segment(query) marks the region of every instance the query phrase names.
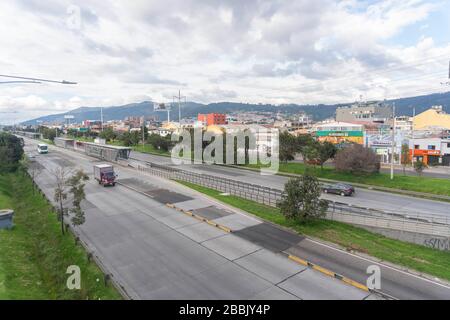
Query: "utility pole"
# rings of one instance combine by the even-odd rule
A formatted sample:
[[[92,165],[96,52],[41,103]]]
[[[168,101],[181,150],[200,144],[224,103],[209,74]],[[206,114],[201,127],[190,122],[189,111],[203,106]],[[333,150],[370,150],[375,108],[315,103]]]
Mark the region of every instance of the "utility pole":
[[[142,116],[143,120],[142,121],[142,152],[144,152],[145,140],[145,116]]]
[[[181,90],[179,90],[179,94],[177,98],[177,96],[173,96],[174,99],[178,99],[179,115],[179,123],[181,127],[181,99],[184,98],[185,100],[185,104],[186,102],[186,96],[181,97]]]
[[[101,130],[103,133],[103,107],[101,107]]]
[[[412,128],[412,155],[411,162],[412,166],[414,163],[415,155],[415,151],[414,134],[414,127],[415,111],[415,107],[413,107],[413,111]]]
[[[393,121],[392,126],[392,135],[391,160],[391,166],[390,179],[393,180],[394,178],[394,163],[395,145],[395,102],[393,102],[392,121]]]

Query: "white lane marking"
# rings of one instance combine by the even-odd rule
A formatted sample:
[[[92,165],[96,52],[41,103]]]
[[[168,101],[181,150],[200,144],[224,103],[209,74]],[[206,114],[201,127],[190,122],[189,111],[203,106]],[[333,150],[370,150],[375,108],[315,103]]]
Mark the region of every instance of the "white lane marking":
[[[341,253],[346,254],[365,261],[372,263],[378,264],[384,267],[401,273],[407,276],[411,276],[418,279],[440,286],[447,289],[450,289],[450,286],[445,285],[441,283],[419,276],[406,271],[401,270],[370,259],[353,254],[342,250],[308,238],[304,238],[307,240],[319,245],[332,249]],[[244,211],[239,209],[234,212],[244,215],[248,218],[256,220],[263,221],[247,215]],[[207,197],[208,198],[217,204],[219,204],[227,208],[228,206],[222,203],[218,200]],[[89,160],[89,158],[82,156],[73,150],[72,152],[76,154],[81,158],[85,158],[83,159]],[[61,149],[59,148],[55,148],[56,150]],[[65,151],[67,149],[62,149]],[[232,208],[235,209],[237,208]]]
[[[441,286],[447,289],[450,289],[450,286],[425,278],[397,268],[390,266],[384,264],[367,258],[356,255],[328,245],[314,240],[309,238],[304,238],[307,240],[319,245],[332,249],[341,253],[349,255],[354,257],[371,263],[378,264],[386,268],[405,274],[405,275],[414,277],[427,282]]]

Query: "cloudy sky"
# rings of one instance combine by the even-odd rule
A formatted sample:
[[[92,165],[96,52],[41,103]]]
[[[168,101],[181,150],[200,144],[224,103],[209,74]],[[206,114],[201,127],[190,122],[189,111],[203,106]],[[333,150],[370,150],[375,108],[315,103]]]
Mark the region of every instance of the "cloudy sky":
[[[167,102],[180,90],[191,101],[206,103],[220,101],[279,103],[330,103],[354,101],[361,99],[384,99],[447,91],[440,83],[448,80],[448,64],[450,57],[450,0],[366,0],[266,0],[89,0],[74,1],[58,0],[15,0],[0,2],[0,74],[18,75],[79,82],[75,86],[52,84],[0,84],[0,123],[9,123],[51,113],[62,112],[81,106],[108,106],[148,100]]]

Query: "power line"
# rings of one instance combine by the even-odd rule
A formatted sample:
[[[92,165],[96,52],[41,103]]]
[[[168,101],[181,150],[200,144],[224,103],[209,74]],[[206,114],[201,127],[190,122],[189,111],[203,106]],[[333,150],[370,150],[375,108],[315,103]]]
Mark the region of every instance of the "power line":
[[[26,81],[31,81],[31,83],[36,83],[45,82],[53,83],[66,84],[76,84],[78,83],[64,80],[60,81],[52,80],[37,78],[26,77],[20,76],[4,75],[0,74],[0,77],[16,79],[19,79],[26,80],[21,83],[30,83]]]

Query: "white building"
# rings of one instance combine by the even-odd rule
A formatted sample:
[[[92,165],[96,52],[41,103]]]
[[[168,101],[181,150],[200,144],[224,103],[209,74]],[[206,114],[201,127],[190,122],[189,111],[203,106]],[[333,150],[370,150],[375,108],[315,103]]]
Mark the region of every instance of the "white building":
[[[409,145],[410,153],[411,157],[414,157],[414,161],[422,161],[429,165],[443,165],[450,166],[450,139],[444,139],[437,137],[430,137],[428,138],[417,138],[409,140]]]

